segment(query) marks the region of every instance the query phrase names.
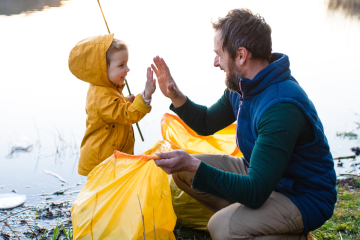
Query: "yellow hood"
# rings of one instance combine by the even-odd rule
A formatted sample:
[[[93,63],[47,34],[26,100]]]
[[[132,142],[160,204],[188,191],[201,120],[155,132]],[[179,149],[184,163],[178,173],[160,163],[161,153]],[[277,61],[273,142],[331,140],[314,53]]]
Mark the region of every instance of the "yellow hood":
[[[111,83],[108,78],[107,72],[106,53],[113,40],[113,33],[107,35],[90,37],[81,41],[71,50],[69,58],[69,69],[76,77],[90,84],[87,95],[86,106],[86,113],[87,113],[85,134],[81,144],[78,173],[85,176],[95,167],[110,156],[116,150],[129,154],[133,154],[135,140],[132,125],[142,119],[145,115],[151,111],[151,106],[146,104],[141,94],[137,95],[132,103],[128,99],[123,96],[122,91],[123,86],[118,86]]]
[[[79,79],[92,84],[105,87],[116,88],[109,80],[107,74],[106,53],[111,44],[113,40],[113,34],[108,34],[106,35],[95,36],[84,39],[77,43],[75,47],[71,50],[69,58],[69,68],[72,73]]]

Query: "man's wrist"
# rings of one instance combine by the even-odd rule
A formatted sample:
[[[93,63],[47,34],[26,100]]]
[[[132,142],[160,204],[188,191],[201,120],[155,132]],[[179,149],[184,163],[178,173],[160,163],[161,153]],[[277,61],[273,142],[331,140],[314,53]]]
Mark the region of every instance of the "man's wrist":
[[[192,161],[191,159],[191,164],[190,164],[188,172],[193,173],[191,174],[196,175],[196,173],[201,163],[202,162],[198,159],[193,157]]]
[[[177,108],[180,107],[184,104],[185,104],[185,103],[187,99],[185,95],[181,92],[179,92],[178,96],[173,98],[171,98],[172,103],[176,109]]]

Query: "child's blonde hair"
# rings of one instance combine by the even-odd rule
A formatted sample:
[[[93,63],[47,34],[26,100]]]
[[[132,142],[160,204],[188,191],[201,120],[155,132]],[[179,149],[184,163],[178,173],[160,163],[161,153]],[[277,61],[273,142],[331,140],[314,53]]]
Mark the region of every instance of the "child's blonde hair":
[[[114,38],[113,41],[108,49],[106,53],[106,59],[107,65],[109,68],[110,62],[110,58],[111,54],[117,51],[126,50],[128,50],[128,47],[124,41],[117,39]]]

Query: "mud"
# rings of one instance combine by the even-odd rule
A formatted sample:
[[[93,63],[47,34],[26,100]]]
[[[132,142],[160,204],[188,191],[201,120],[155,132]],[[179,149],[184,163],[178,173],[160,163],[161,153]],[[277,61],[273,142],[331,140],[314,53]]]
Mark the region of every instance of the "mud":
[[[64,227],[67,231],[71,225],[71,217],[70,210],[74,200],[66,200],[64,201],[48,202],[35,205],[28,205],[24,204],[23,206],[9,210],[0,210],[0,239],[50,239],[54,235],[54,231],[57,227],[62,230]],[[58,239],[66,239],[64,235]]]
[[[351,190],[360,189],[360,176],[350,176],[352,177],[341,178],[337,180],[337,185],[340,186],[344,187],[346,189]]]

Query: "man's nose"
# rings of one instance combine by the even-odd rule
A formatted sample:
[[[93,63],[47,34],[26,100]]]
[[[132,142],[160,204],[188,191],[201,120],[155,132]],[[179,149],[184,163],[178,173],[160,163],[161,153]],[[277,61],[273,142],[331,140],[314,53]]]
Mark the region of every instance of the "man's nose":
[[[220,66],[219,63],[219,58],[217,55],[214,60],[214,67],[219,67]]]

